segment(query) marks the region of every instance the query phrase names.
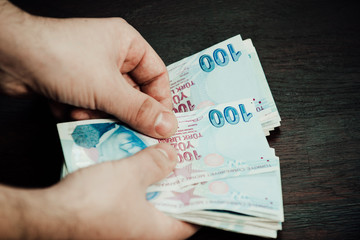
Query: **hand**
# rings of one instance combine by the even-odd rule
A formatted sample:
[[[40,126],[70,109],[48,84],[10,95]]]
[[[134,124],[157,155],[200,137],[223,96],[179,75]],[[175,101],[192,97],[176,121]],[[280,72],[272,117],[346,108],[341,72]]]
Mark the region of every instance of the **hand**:
[[[0,204],[8,205],[7,211],[12,206],[21,206],[24,211],[17,219],[21,222],[12,221],[14,214],[9,217],[2,216],[0,210],[0,232],[8,230],[10,225],[16,226],[16,231],[10,231],[9,238],[16,238],[20,236],[24,238],[53,239],[51,238],[72,239],[180,239],[189,237],[197,231],[197,227],[174,219],[157,210],[153,205],[146,200],[145,193],[147,187],[168,175],[175,166],[177,158],[175,150],[168,144],[159,144],[139,152],[131,157],[120,160],[103,163],[79,170],[69,175],[62,181],[49,189],[41,190],[22,190],[22,194],[18,194],[19,200],[9,198],[3,203],[0,196]],[[10,195],[5,192],[4,196]]]
[[[167,71],[165,66],[161,59],[139,33],[125,21],[119,18],[95,19],[55,19],[31,16],[17,9],[5,1],[5,6],[0,18],[0,28],[2,32],[0,39],[0,69],[2,70],[0,88],[7,93],[18,95],[34,91],[42,94],[56,101],[87,109],[103,111],[116,117],[141,132],[154,137],[162,138],[171,136],[177,130],[177,120],[171,111],[172,104]],[[73,116],[78,119],[89,117],[90,111],[76,111]]]
[[[104,239],[111,238],[140,239],[171,239],[188,237],[196,231],[195,227],[167,216],[154,208],[154,206],[145,199],[145,192],[147,187],[167,176],[175,166],[177,157],[176,152],[171,146],[165,144],[161,144],[154,147],[148,148],[129,158],[118,161],[109,162],[77,171],[69,176],[51,191],[55,192],[54,199],[62,199],[66,205],[72,205],[71,207],[78,217],[76,223],[80,236],[85,238],[92,237]]]

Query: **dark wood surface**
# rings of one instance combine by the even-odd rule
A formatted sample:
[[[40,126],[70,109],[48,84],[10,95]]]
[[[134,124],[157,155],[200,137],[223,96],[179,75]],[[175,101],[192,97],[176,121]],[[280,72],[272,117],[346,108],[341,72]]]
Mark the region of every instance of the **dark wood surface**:
[[[181,1],[59,1],[13,1],[34,14],[55,17],[123,17],[143,35],[168,65],[221,41],[240,33],[244,39],[251,38],[257,50],[282,119],[282,126],[271,134],[268,140],[280,158],[285,218],[283,230],[279,232],[279,239],[360,239],[360,110],[360,51],[358,6],[350,1],[290,1],[280,0],[242,1],[238,0],[226,1],[185,0]],[[40,98],[16,99],[0,95],[0,182],[21,187],[44,187],[56,183],[59,179],[62,155],[54,120],[44,99]],[[260,238],[204,228],[191,239],[256,239]]]

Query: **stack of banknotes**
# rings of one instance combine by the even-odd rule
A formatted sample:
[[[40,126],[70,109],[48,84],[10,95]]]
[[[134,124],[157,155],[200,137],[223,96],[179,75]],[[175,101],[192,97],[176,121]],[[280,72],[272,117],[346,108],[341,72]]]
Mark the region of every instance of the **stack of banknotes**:
[[[238,35],[173,64],[168,67],[174,110],[178,120],[179,128],[175,135],[167,139],[154,139],[137,132],[115,120],[103,119],[61,123],[57,125],[65,159],[63,176],[76,170],[93,164],[127,157],[149,146],[162,142],[169,142],[178,151],[178,163],[173,172],[166,178],[148,188],[146,197],[158,209],[173,217],[196,224],[252,235],[275,238],[284,220],[279,160],[269,145],[265,136],[276,127],[280,126],[280,117],[263,71],[256,51],[250,39],[244,40]]]

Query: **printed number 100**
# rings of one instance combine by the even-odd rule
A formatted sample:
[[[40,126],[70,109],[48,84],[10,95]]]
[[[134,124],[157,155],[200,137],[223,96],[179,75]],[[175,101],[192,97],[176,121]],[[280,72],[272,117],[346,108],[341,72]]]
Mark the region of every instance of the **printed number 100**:
[[[253,115],[252,113],[247,113],[244,105],[242,104],[237,105],[239,106],[240,113],[237,110],[237,109],[231,106],[224,108],[223,113],[220,111],[216,109],[212,109],[209,113],[209,120],[211,124],[215,127],[219,128],[224,126],[226,122],[232,125],[235,125],[239,123],[240,119],[240,114],[241,114],[242,118],[244,122],[248,122]]]

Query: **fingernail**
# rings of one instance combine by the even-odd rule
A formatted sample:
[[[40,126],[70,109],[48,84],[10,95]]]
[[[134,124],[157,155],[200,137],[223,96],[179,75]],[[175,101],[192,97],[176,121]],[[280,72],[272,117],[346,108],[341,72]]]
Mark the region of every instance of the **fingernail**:
[[[160,113],[157,118],[155,122],[155,131],[160,135],[164,137],[170,137],[176,131],[177,127],[177,121],[175,115],[171,112],[163,111],[165,112]]]
[[[177,161],[177,157],[175,149],[170,144],[166,143],[161,143],[157,145],[156,148],[158,150],[166,157],[167,161],[168,163],[168,161],[172,162],[172,164],[176,165]]]
[[[157,148],[157,150],[158,150],[162,153],[163,153],[166,158],[170,158],[169,157],[168,153],[164,150],[160,148]]]

